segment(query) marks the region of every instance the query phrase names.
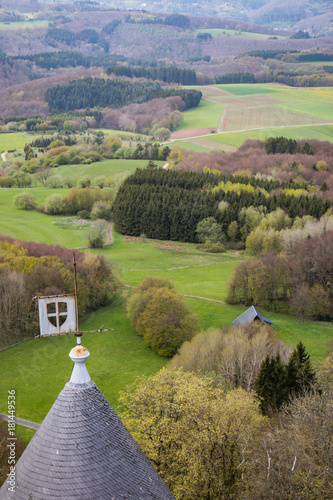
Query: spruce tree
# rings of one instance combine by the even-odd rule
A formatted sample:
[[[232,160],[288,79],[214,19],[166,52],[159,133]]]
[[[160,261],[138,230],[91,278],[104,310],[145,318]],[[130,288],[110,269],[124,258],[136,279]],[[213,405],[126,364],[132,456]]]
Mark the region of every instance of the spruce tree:
[[[287,383],[286,385],[287,375],[286,368],[282,361],[279,353],[278,352],[274,358],[267,355],[260,368],[256,383],[256,389],[260,402],[260,407],[263,414],[266,415],[273,411],[278,411],[288,398]]]
[[[316,377],[315,370],[312,368],[309,354],[306,352],[305,347],[301,342],[299,342],[290,357],[287,367],[287,385],[289,394],[297,396],[313,388],[316,382]]]

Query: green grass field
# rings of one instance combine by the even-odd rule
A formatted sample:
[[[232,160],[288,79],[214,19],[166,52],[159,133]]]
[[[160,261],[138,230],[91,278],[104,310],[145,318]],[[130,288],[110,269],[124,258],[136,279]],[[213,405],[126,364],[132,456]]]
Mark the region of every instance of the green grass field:
[[[27,141],[26,136],[24,133],[20,132],[16,133],[8,133],[0,134],[0,152],[2,152],[15,149],[23,149]]]
[[[177,290],[184,294],[191,309],[199,316],[201,329],[216,328],[229,324],[246,309],[242,306],[231,306],[224,303],[228,282],[234,267],[244,256],[233,252],[223,254],[200,254],[193,245],[154,241],[143,242],[138,239],[127,239],[115,234],[115,243],[100,251],[122,271],[123,282],[130,286],[124,288],[129,294],[132,287],[149,275],[168,277],[173,281]],[[68,353],[75,343],[74,336],[58,336],[54,337],[31,340],[0,352],[1,373],[0,384],[0,411],[6,412],[6,390],[14,388],[17,392],[17,416],[39,422],[43,419],[60,391],[70,376],[72,364],[68,357]],[[121,412],[118,402],[119,393],[128,385],[133,383],[138,376],[147,376],[154,373],[167,364],[167,360],[152,353],[135,333],[129,322],[122,304],[118,304],[98,310],[81,320],[80,327],[82,331],[97,329],[102,325],[113,330],[109,332],[84,333],[83,343],[91,353],[87,366],[91,377],[101,389],[116,411]],[[327,342],[333,338],[333,333],[330,325],[309,322],[303,323],[286,315],[261,310],[264,315],[272,319],[275,327],[287,344],[294,347],[300,339],[306,346],[314,361],[322,361],[328,348]]]
[[[195,34],[202,33],[209,33],[213,36],[220,36],[244,38],[256,39],[260,40],[264,40],[268,39],[271,35],[249,32],[242,31],[241,33],[235,30],[227,29],[199,28],[195,30]],[[287,38],[282,36],[276,37],[279,39]]]
[[[177,130],[183,130],[187,129],[200,128],[211,127],[213,128],[218,126],[223,110],[224,106],[207,100],[201,100],[201,101],[198,107],[184,112],[182,117],[184,117],[179,126]]]
[[[41,422],[65,384],[69,380],[73,365],[68,355],[76,341],[73,335],[29,340],[7,350],[0,352],[1,366],[0,391],[0,412],[6,412],[7,390],[16,389],[16,416],[38,422]],[[91,353],[91,357],[86,363],[91,377],[104,393],[114,408],[118,410],[117,401],[120,390],[134,382],[138,376],[146,376],[155,373],[165,365],[168,360],[153,353],[134,332],[123,310],[123,306],[119,305],[111,308],[103,309],[91,315],[85,322],[80,325],[82,330],[99,328],[103,324],[105,328],[113,328],[111,332],[84,334],[83,343]]]
[[[243,258],[242,253],[228,252],[220,254],[208,254],[197,250],[195,244],[186,244],[160,241],[154,240],[143,243],[138,239],[128,239],[116,234],[113,244],[107,246],[101,251],[110,261],[115,262],[122,275],[124,283],[131,286],[137,286],[148,274],[166,277],[172,281],[180,293],[201,296],[222,301],[225,300],[227,282],[231,276],[234,268]]]
[[[247,139],[258,139],[262,140],[268,137],[273,137],[282,136],[293,139],[317,139],[317,140],[333,142],[333,125],[322,125],[314,126],[287,127],[283,127],[267,129],[249,130],[251,131],[225,133],[212,135],[209,139],[222,144],[223,145],[228,145],[238,147]]]
[[[223,108],[223,119],[220,123],[219,134],[211,134],[205,137],[188,139],[180,137],[175,144],[180,144],[187,150],[207,152],[216,149],[228,150],[228,147],[239,147],[247,138],[260,139],[282,135],[289,138],[298,139],[313,139],[333,141],[333,88],[292,88],[284,85],[262,84],[230,84],[203,87],[199,87],[207,101],[203,99],[198,108],[184,112],[184,119],[179,130],[193,129],[198,128],[198,124],[211,123],[212,118],[209,110],[215,110],[215,119],[218,123],[222,116],[216,116]]]
[[[131,174],[138,168],[143,168],[147,166],[149,160],[130,160],[115,159],[111,160],[106,160],[86,165],[81,164],[77,165],[67,165],[61,166],[54,170],[54,173],[63,177],[70,176],[76,177],[78,180],[85,176],[89,176],[93,182],[96,177],[104,175],[105,177],[114,176],[121,173],[126,173]],[[160,161],[154,162],[159,166],[163,166],[166,162]]]
[[[29,29],[35,29],[48,27],[49,23],[48,21],[38,20],[29,20],[31,21],[9,22],[1,22],[0,25],[0,31],[16,30]]]
[[[279,92],[279,87],[265,84],[266,85],[260,84],[220,84],[215,86],[216,88],[237,96],[242,96],[262,94],[266,94],[270,93]]]
[[[69,248],[83,246],[87,245],[87,234],[89,227],[83,227],[75,224],[76,217],[69,217],[51,216],[33,211],[28,211],[20,209],[14,206],[13,201],[15,196],[26,189],[0,189],[0,209],[1,213],[0,226],[0,233],[13,237],[29,241],[43,242],[51,244],[58,244]],[[63,195],[68,193],[70,189],[54,189],[39,188],[28,190],[36,196],[38,206],[45,202],[45,199],[52,194],[59,193]]]

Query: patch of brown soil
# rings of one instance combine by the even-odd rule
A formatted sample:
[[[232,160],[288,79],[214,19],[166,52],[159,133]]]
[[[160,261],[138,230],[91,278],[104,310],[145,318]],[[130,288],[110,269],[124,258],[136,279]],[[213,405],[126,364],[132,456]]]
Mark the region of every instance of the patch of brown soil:
[[[208,127],[204,128],[192,129],[177,131],[172,133],[170,138],[173,139],[184,139],[192,137],[195,137],[203,135],[210,134],[212,130],[216,132],[216,127]]]

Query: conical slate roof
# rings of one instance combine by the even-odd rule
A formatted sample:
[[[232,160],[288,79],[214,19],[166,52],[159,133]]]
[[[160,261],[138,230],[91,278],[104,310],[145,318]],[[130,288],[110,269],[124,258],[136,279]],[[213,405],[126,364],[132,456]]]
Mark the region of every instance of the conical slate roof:
[[[84,364],[89,354],[85,348],[77,346],[71,353],[77,348],[83,350],[88,354],[75,365],[71,379],[61,392],[43,422],[16,465],[16,482],[15,493],[8,491],[8,485],[6,481],[0,490],[0,500],[118,500],[122,499],[143,500],[168,500],[175,499],[160,477],[122,423],[102,393],[91,380]]]
[[[235,325],[242,323],[248,323],[258,319],[264,323],[270,324],[274,323],[269,319],[264,317],[258,312],[254,306],[252,306],[249,308],[231,323]]]

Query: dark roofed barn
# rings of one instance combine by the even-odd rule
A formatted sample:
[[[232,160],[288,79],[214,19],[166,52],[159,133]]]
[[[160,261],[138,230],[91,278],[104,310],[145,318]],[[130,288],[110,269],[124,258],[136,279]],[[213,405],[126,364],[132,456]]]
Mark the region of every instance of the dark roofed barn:
[[[272,324],[272,321],[269,319],[264,317],[258,312],[254,306],[252,306],[248,309],[231,323],[234,325],[238,325],[242,323],[249,323],[256,320],[260,320],[262,322],[266,324]]]
[[[83,346],[77,346],[69,353],[75,364],[71,378],[59,395],[40,427],[16,465],[16,484],[15,493],[8,491],[8,485],[6,481],[0,490],[0,499],[31,500],[130,500],[170,500],[175,499],[172,494],[120,420],[102,393],[91,380],[84,363],[90,354]]]

